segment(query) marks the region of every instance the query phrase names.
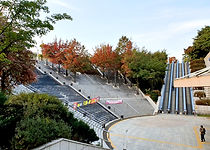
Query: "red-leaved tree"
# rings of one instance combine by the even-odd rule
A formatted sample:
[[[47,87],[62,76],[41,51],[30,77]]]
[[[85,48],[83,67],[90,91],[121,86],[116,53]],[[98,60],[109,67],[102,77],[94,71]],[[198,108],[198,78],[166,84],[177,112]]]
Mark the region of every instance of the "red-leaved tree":
[[[36,76],[34,72],[35,66],[35,62],[34,57],[32,52],[28,50],[20,50],[16,52],[12,52],[8,53],[8,58],[7,56],[8,62],[1,62],[0,65],[0,71],[1,83],[0,87],[3,92],[10,92],[13,86],[21,83],[24,84],[28,84],[33,82],[36,78]]]
[[[86,72],[86,71],[91,69],[91,65],[90,63],[88,54],[86,50],[85,49],[84,45],[82,45],[75,39],[71,41],[70,41],[67,46],[63,51],[62,57],[60,57],[64,68],[69,70],[74,73],[74,82],[76,82],[76,72],[78,72],[82,73]]]
[[[92,56],[90,60],[91,60],[91,62],[97,66],[102,70],[103,74],[104,77],[104,72],[107,71],[111,71],[109,70],[116,72],[120,67],[120,61],[119,57],[120,58],[118,53],[112,50],[112,46],[108,45],[101,45],[100,47],[96,48],[96,49],[93,56]],[[109,79],[108,77],[108,81],[109,83]]]

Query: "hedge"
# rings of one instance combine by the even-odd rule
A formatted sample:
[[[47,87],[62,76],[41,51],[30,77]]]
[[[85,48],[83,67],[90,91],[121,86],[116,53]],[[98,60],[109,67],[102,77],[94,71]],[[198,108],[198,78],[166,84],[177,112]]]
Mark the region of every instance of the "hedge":
[[[207,99],[203,100],[199,100],[195,101],[196,103],[196,105],[203,105],[210,106],[210,99]]]

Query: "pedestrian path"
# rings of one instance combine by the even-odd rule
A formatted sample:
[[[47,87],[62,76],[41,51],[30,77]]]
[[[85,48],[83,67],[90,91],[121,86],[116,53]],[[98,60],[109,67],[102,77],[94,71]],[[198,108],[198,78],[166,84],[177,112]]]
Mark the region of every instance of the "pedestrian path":
[[[109,128],[110,133],[108,138],[111,143],[112,147],[116,150],[120,150],[124,149],[129,150],[171,150],[210,150],[210,118],[189,116],[169,115],[156,115],[158,116],[136,117],[138,118],[127,119],[116,123]],[[205,137],[207,142],[200,142],[200,136],[199,129],[200,125],[203,125],[207,131]]]

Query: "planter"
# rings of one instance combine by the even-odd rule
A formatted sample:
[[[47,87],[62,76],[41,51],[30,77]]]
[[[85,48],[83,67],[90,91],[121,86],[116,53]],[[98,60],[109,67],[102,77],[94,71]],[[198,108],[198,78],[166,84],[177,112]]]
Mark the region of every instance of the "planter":
[[[206,114],[210,115],[210,106],[199,105],[195,105],[195,110],[196,114],[205,114],[206,116]]]

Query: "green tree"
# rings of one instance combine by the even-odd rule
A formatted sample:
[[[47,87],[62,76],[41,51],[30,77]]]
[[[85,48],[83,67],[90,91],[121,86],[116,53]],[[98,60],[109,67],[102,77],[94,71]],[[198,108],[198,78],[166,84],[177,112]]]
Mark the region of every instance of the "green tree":
[[[198,59],[202,57],[203,59],[210,51],[210,26],[206,26],[200,30],[195,38],[193,44],[193,55],[192,57],[196,59]]]
[[[34,39],[35,36],[40,36],[44,35],[53,29],[53,25],[58,21],[63,19],[67,19],[72,20],[70,16],[65,13],[63,14],[54,14],[50,16],[48,15],[50,12],[47,6],[45,5],[47,1],[45,0],[36,0],[32,1],[28,0],[1,0],[0,3],[0,68],[0,72],[1,88],[3,92],[7,86],[5,82],[12,83],[14,82],[9,80],[6,81],[5,76],[6,70],[11,69],[7,66],[12,63],[13,63],[13,59],[8,58],[11,53],[17,54],[21,51],[25,51],[34,46],[36,42]],[[44,19],[40,19],[41,12],[47,15]],[[21,70],[16,72],[16,76],[21,76]],[[22,83],[21,79],[18,83]],[[22,84],[26,84],[25,80]],[[13,76],[9,77],[13,79]],[[24,63],[24,59],[22,62]],[[19,65],[21,64],[17,64],[17,66]],[[27,81],[30,82],[31,80]],[[27,65],[29,64],[24,64]]]
[[[0,91],[0,108],[1,106],[2,105],[3,105],[7,99],[6,95]]]
[[[194,39],[193,44],[193,46],[190,46],[186,49],[184,49],[185,54],[184,55],[184,59],[189,60],[191,60],[203,58],[210,52],[210,26],[205,26],[205,27],[200,30],[199,30],[197,35]]]
[[[135,51],[135,53],[131,61],[128,65],[128,66],[132,72],[131,77],[136,80],[137,86],[138,86],[144,91],[147,89],[153,90],[158,89],[159,91],[163,83],[163,79],[165,74],[166,64],[167,56],[165,52],[165,51],[158,52],[152,53],[144,50],[140,52],[139,51]],[[140,85],[138,84],[141,83]]]
[[[16,124],[20,121],[23,116],[23,110],[22,106],[16,105],[2,105],[0,108],[0,142],[0,148],[5,149],[11,149],[11,143],[13,136],[14,138],[15,132]]]
[[[89,143],[95,141],[97,141],[99,139],[93,129],[90,129],[90,128],[87,124],[80,120],[79,121],[75,121],[72,127],[73,131],[72,135],[74,136],[72,138],[75,140],[82,142]]]
[[[33,148],[50,141],[61,137],[74,139],[79,141],[88,143],[93,141],[98,140],[98,138],[93,130],[85,123],[74,118],[72,113],[69,112],[66,106],[63,105],[60,100],[53,96],[50,96],[46,94],[39,94],[33,93],[25,94],[23,93],[16,96],[14,95],[9,97],[9,98],[0,109],[0,147],[6,149],[29,149]]]
[[[119,40],[115,51],[119,54],[121,55],[122,54],[126,52],[126,48],[129,41],[130,41],[129,38],[125,37],[127,36],[122,36]]]
[[[28,94],[22,93],[18,95],[16,95],[10,96],[10,97],[6,103],[8,105],[15,105],[22,106],[24,110],[24,115],[23,117],[27,118],[31,118],[35,117],[40,116],[47,118],[50,118],[56,120],[64,119],[65,120],[69,119],[72,120],[73,116],[72,114],[71,116],[67,113],[69,113],[67,107],[64,106],[59,99],[53,96],[51,96],[47,94],[42,94],[30,93]]]
[[[58,121],[60,122],[47,118],[43,118],[37,117],[39,118],[27,118],[20,121],[17,126],[15,131],[16,131],[14,138],[13,136],[12,145],[12,149],[23,149],[28,150],[37,147],[46,143],[53,140],[60,138],[65,138],[70,139],[71,137],[71,127],[63,121]]]

